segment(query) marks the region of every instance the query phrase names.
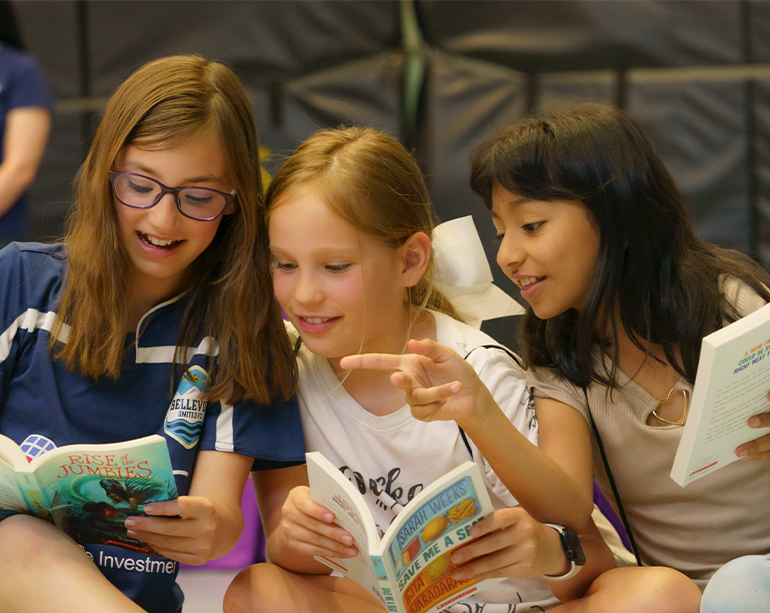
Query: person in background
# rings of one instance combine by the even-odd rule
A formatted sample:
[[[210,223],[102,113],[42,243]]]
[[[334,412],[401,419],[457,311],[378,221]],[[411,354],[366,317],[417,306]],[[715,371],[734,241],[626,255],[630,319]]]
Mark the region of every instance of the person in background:
[[[27,190],[35,177],[46,146],[50,130],[53,96],[43,71],[37,59],[23,48],[10,1],[0,1],[0,248],[15,240],[28,240],[31,226]]]

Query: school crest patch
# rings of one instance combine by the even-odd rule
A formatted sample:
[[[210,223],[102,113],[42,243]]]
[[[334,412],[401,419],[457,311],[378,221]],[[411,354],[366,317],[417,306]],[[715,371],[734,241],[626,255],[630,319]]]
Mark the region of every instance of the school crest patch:
[[[198,442],[207,405],[207,402],[199,399],[208,386],[209,377],[205,370],[198,366],[193,366],[182,378],[168,410],[164,426],[164,432],[188,449],[194,447]]]

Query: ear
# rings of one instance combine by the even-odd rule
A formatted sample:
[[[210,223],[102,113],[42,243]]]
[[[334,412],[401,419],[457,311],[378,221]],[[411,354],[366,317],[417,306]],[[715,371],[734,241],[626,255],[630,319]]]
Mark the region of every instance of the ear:
[[[229,215],[235,212],[236,208],[237,199],[237,195],[235,199],[231,204],[227,205],[222,214],[225,215]],[[235,191],[234,189],[231,193],[235,196]]]
[[[407,239],[399,249],[399,255],[402,266],[400,277],[402,287],[413,287],[422,279],[429,265],[432,250],[430,238],[423,232],[416,232]]]

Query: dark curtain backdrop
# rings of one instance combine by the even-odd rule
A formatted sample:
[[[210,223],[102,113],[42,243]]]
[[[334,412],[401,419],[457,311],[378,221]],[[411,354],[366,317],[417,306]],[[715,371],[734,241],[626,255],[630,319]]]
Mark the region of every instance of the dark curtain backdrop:
[[[531,113],[567,107],[583,101],[598,101],[623,107],[645,127],[687,197],[698,233],[708,240],[747,252],[768,267],[770,260],[770,3],[759,1],[549,1],[418,0],[320,1],[139,1],[101,2],[65,0],[12,3],[25,46],[39,57],[57,95],[52,137],[30,195],[36,222],[34,239],[57,238],[71,199],[71,183],[84,158],[103,103],[117,85],[141,63],[163,55],[192,52],[233,65],[247,87],[259,127],[267,171],[275,171],[284,156],[316,129],[343,123],[373,126],[398,137],[413,150],[424,168],[438,217],[443,220],[473,213],[499,284],[514,295],[519,293],[494,265],[493,229],[483,206],[467,187],[469,153],[476,144],[503,125]],[[503,322],[491,322],[486,329],[505,339],[512,328]]]

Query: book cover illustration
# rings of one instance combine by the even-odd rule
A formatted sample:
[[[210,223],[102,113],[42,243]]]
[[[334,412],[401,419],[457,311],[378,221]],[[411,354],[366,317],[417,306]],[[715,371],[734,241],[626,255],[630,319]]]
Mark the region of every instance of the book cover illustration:
[[[478,466],[474,462],[468,461],[453,469],[427,486],[403,508],[380,539],[371,513],[361,494],[339,470],[318,452],[306,453],[312,499],[335,512],[335,523],[350,532],[359,553],[353,558],[315,557],[320,561],[360,584],[378,597],[390,613],[423,613],[440,610],[501,579],[473,580],[457,580],[452,576],[456,566],[451,559],[451,551],[471,541],[470,528],[494,510]]]
[[[456,566],[450,558],[452,550],[470,540],[470,527],[481,519],[481,504],[469,476],[464,476],[430,498],[415,511],[405,525],[400,528],[388,548],[389,561],[395,571],[403,604],[408,613],[428,610],[452,595],[473,585],[476,581],[465,580],[457,581],[452,575]],[[458,598],[465,597],[475,589],[464,591]]]
[[[4,479],[15,479],[29,502],[20,499],[17,490],[10,505],[6,496],[6,507],[16,506],[3,512],[4,516],[17,512],[31,513],[50,520],[80,544],[100,544],[120,547],[151,556],[159,555],[148,544],[128,536],[124,521],[130,516],[143,515],[144,504],[172,499],[178,496],[166,442],[162,437],[155,436],[141,441],[98,446],[78,445],[60,448],[35,460],[32,472],[16,472],[4,465],[0,469],[0,490]],[[6,489],[13,494],[11,486]]]

